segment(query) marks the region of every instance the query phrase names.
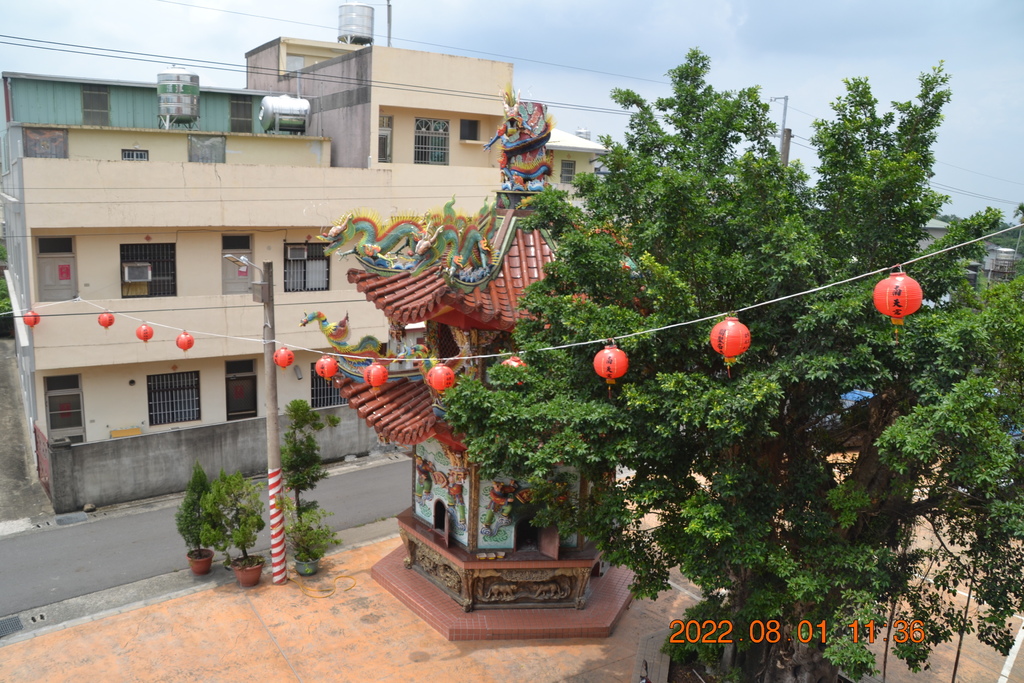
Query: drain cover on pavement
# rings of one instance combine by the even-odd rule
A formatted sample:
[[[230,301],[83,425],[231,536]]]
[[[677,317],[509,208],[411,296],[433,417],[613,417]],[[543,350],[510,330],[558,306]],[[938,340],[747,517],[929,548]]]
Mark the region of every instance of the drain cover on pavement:
[[[13,633],[14,633],[23,629],[23,626],[19,617],[15,616],[10,618],[0,619],[0,638]]]
[[[58,525],[68,525],[89,520],[88,519],[88,515],[83,512],[76,512],[56,516],[56,521]]]

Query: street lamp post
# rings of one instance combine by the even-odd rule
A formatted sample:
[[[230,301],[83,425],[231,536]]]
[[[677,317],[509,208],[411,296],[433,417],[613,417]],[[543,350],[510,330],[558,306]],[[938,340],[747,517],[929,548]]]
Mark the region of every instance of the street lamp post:
[[[244,256],[236,257],[227,253],[224,258],[237,265],[256,268],[262,274],[263,282],[253,282],[253,301],[263,304],[265,319],[263,329],[263,345],[266,386],[265,400],[268,482],[272,569],[273,584],[283,584],[287,582],[287,575],[283,513],[277,503],[279,497],[283,492],[280,445],[277,379],[276,368],[273,361],[275,332],[273,274],[273,261],[264,261],[261,269]]]

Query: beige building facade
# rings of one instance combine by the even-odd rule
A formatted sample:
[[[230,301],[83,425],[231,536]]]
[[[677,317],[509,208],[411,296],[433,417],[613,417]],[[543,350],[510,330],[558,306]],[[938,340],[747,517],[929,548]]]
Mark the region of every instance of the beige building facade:
[[[295,366],[277,372],[280,410],[292,399],[304,399],[354,422],[329,457],[364,451],[376,441],[310,367],[329,346],[316,325],[298,326],[305,314],[320,310],[332,322],[350,315],[350,342],[368,334],[388,340],[386,320],[346,281],[347,263],[325,256],[317,235],[347,210],[371,208],[383,215],[434,208],[455,197],[458,207],[472,211],[493,198],[500,179],[496,151],[482,149],[504,116],[497,91],[512,80],[512,64],[382,47],[321,43],[281,38],[248,53],[249,83],[245,91],[199,87],[199,118],[186,125],[160,125],[157,83],[106,82],[16,73],[3,73],[4,128],[0,137],[0,187],[10,268],[7,275],[16,313],[33,308],[42,318],[33,329],[17,317],[15,330],[28,415],[39,442],[61,440],[80,459],[94,453],[124,452],[119,468],[131,458],[151,457],[151,437],[173,431],[201,430],[183,453],[166,453],[165,491],[182,490],[196,451],[214,430],[248,419],[258,436],[266,413],[262,348],[263,306],[253,301],[251,284],[261,273],[225,260],[225,255],[245,256],[258,266],[272,261],[275,284],[276,341],[296,351]],[[287,94],[310,103],[304,132],[276,133],[261,126],[266,98]],[[130,482],[97,504],[155,493]],[[144,344],[135,334],[143,322],[154,328],[154,337]],[[184,330],[196,339],[185,353],[174,342]],[[104,310],[114,313],[115,324],[106,329],[97,322]]]

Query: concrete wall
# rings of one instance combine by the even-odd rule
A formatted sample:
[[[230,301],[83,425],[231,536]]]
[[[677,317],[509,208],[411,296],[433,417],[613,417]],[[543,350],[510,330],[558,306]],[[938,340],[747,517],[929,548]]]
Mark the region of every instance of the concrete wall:
[[[223,469],[228,472],[241,471],[247,475],[266,473],[267,467],[265,421],[262,417],[225,423],[82,444],[50,443],[52,504],[57,514],[79,510],[87,503],[104,506],[180,492],[187,486],[194,460],[198,460],[212,479]],[[321,457],[327,462],[343,459],[347,455],[364,454],[378,446],[376,435],[351,409],[341,407],[320,411],[341,417],[341,422],[336,428],[326,428],[316,436],[321,448]],[[287,419],[281,415],[280,424],[282,436],[288,426]]]

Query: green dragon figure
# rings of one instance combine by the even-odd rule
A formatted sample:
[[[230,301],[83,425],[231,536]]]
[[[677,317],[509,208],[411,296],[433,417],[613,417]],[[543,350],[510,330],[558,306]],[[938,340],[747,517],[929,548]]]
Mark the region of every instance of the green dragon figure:
[[[336,253],[342,256],[352,253],[366,270],[382,275],[410,272],[415,276],[438,263],[443,264],[443,275],[450,284],[464,288],[472,288],[486,282],[494,275],[499,259],[491,245],[498,227],[496,205],[485,204],[473,217],[454,211],[455,197],[441,209],[429,211],[423,216],[401,215],[385,220],[372,210],[361,210],[347,214],[334,222],[331,228],[319,236],[320,240],[332,243],[325,250],[325,255]],[[346,243],[358,238],[356,245],[347,251],[339,251]]]
[[[363,381],[363,370],[377,359],[400,360],[410,360],[416,358],[426,358],[429,354],[427,347],[421,344],[417,344],[397,354],[389,353],[384,355],[380,354],[381,342],[375,337],[368,335],[362,337],[355,345],[346,344],[350,332],[349,325],[349,315],[337,323],[330,323],[321,311],[305,314],[299,325],[303,327],[314,320],[318,321],[320,330],[337,353],[345,355],[337,358],[340,371],[354,380]],[[390,378],[404,377],[419,378],[423,375],[420,369],[400,369],[389,367]],[[362,357],[357,359],[350,356]]]

